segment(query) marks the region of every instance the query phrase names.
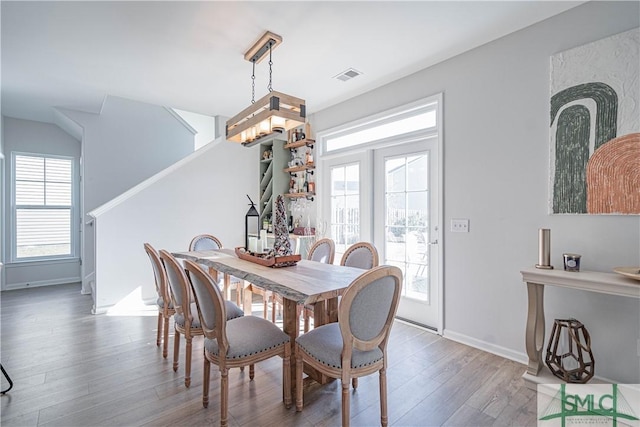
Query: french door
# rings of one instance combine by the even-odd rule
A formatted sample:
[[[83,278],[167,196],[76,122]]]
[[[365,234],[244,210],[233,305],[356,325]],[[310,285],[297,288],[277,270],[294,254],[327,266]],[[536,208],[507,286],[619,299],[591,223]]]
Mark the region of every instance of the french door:
[[[439,230],[439,178],[438,137],[426,137],[412,142],[392,141],[389,147],[375,148],[356,154],[325,160],[325,187],[329,192],[323,212],[327,222],[327,233],[336,243],[336,264],[340,262],[341,256],[350,245],[359,241],[372,241],[380,253],[380,264],[398,266],[403,272],[404,278],[400,304],[397,317],[440,331],[441,288]]]
[[[437,136],[386,148],[374,150],[373,209],[373,217],[374,243],[381,253],[381,264],[394,265],[402,270],[404,276],[402,294],[397,316],[415,323],[438,330],[440,325],[440,319],[439,224],[438,147]]]

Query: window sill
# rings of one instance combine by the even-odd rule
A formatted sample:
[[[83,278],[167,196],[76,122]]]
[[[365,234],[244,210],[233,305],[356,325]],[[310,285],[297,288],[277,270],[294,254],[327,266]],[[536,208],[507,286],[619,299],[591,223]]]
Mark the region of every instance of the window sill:
[[[19,260],[15,260],[5,263],[4,266],[5,268],[15,266],[38,265],[47,265],[67,263],[75,263],[80,261],[79,257],[65,257],[63,258],[43,258],[37,259]]]

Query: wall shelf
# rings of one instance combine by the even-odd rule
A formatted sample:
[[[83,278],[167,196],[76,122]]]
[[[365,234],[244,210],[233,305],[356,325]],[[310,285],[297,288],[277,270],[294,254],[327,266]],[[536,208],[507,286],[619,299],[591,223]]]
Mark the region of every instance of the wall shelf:
[[[288,143],[284,145],[285,150],[286,149],[292,149],[301,147],[306,145],[311,147],[315,144],[315,140],[311,139],[304,139],[297,141]]]
[[[298,172],[315,169],[315,164],[311,163],[312,164],[303,165],[299,166],[291,167],[284,169],[284,172],[293,173]]]
[[[289,156],[289,150],[283,150],[284,140],[275,139],[261,143],[259,152],[260,160],[260,177],[259,196],[260,224],[266,218],[271,216],[274,209],[274,205],[277,195],[285,193],[289,187],[289,176],[282,171],[287,164],[287,159]],[[266,151],[270,151],[269,157],[265,159],[264,156]]]
[[[316,194],[313,192],[303,192],[301,193],[288,193],[282,194],[285,196],[284,197],[292,199],[305,198],[313,200],[314,195]]]

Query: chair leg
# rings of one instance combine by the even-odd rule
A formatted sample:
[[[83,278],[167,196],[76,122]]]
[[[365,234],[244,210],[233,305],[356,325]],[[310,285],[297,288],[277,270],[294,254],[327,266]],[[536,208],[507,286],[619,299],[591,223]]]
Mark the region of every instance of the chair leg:
[[[192,337],[186,336],[185,362],[185,385],[188,389],[190,386],[190,373],[191,369],[192,351]]]
[[[236,302],[238,306],[238,307],[242,307],[242,284],[243,283],[240,282],[236,283]]]
[[[159,312],[158,315],[157,334],[157,338],[156,345],[159,346],[160,346],[161,342],[162,328],[163,324],[163,316],[162,312]]]
[[[386,373],[386,369],[382,368],[380,371],[380,379],[379,377],[380,385],[380,396],[381,418],[381,426],[385,427],[388,425],[387,404],[387,394]]]
[[[226,427],[228,422],[227,418],[228,414],[228,369],[225,368],[220,370],[221,372],[221,393],[220,423],[221,427]]]
[[[273,293],[271,298],[272,312],[272,323],[276,323],[276,309],[277,303],[276,298],[274,294]]]
[[[291,408],[292,404],[291,387],[291,347],[290,343],[285,343],[283,362],[283,374],[284,396],[284,404],[287,409]],[[296,378],[298,375],[296,371]]]
[[[354,390],[357,389],[358,385],[358,378],[352,378],[351,383],[352,381],[352,386]]]
[[[296,411],[301,413],[303,406],[303,373],[304,363],[303,358],[298,346],[296,344],[296,353],[295,351],[296,359],[296,379],[295,377],[296,385]]]
[[[255,376],[255,366],[254,364],[250,364],[249,367],[249,374],[250,380],[253,380]]]
[[[203,407],[206,408],[208,407],[209,393],[210,364],[209,360],[208,360],[205,355],[204,359],[203,372]]]
[[[180,339],[180,334],[178,330],[176,328],[174,335],[174,347],[173,364],[173,368],[174,372],[176,372],[178,368],[179,349]]]
[[[268,306],[268,294],[265,292],[263,295],[263,317],[265,320],[269,318],[267,318]]]
[[[342,384],[342,427],[348,427],[350,422],[350,394],[349,385],[350,381],[346,380],[345,382],[343,379]]]
[[[163,358],[167,359],[168,351],[168,347],[169,327],[169,317],[167,316],[168,317],[164,317],[164,321],[163,334],[164,334],[163,341]]]

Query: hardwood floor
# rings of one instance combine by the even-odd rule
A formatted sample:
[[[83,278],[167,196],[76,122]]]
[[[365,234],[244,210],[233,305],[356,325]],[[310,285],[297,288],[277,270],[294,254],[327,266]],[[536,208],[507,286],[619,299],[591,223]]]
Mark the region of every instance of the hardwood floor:
[[[155,346],[157,314],[154,306],[146,315],[90,315],[91,296],[80,295],[80,284],[1,292],[1,362],[14,382],[14,388],[1,399],[1,426],[180,426],[219,425],[219,374],[212,366],[209,408],[202,408],[202,339],[194,339],[191,388],[184,387],[184,342],[181,343],[181,357],[178,372],[172,371],[173,323],[170,327],[169,356],[163,360],[161,347]],[[388,392],[389,424],[400,426],[536,426],[536,397],[533,391],[526,389],[521,378],[525,366],[449,340],[400,322],[394,322],[389,345]],[[340,426],[340,391],[339,380],[323,386],[312,384],[305,387],[303,412],[297,414],[294,407],[287,410],[282,403],[281,359],[275,358],[256,366],[255,381],[249,381],[248,371],[232,370],[229,375],[229,425],[234,426]],[[351,396],[351,419],[354,426],[379,425],[379,400],[378,375],[360,378],[358,389]],[[256,314],[261,315],[261,303],[255,304]]]

